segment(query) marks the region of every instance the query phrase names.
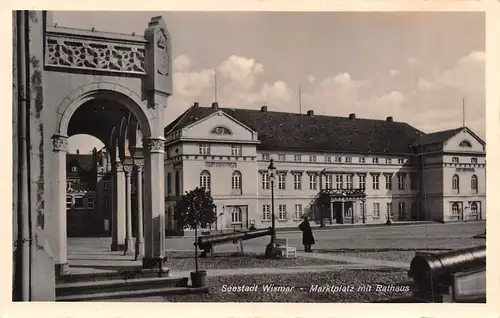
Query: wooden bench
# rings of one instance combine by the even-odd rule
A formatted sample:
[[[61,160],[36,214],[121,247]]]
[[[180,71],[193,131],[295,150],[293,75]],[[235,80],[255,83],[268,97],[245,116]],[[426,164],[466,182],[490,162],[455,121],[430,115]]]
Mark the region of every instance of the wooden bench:
[[[290,255],[293,255],[294,258],[296,258],[296,248],[294,247],[289,246],[288,241],[288,239],[284,239],[276,238],[275,240],[275,244],[277,248],[281,249],[285,258],[289,258]]]

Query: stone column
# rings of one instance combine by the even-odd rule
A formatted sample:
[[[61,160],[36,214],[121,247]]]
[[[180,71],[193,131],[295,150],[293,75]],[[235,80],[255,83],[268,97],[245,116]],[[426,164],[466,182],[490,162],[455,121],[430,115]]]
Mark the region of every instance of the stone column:
[[[341,204],[341,206],[342,223],[343,225],[344,221],[345,209],[345,203],[343,198]]]
[[[125,175],[125,204],[126,210],[125,208],[126,216],[125,214],[126,223],[125,242],[125,246],[124,255],[134,255],[134,247],[132,235],[132,224],[131,201],[131,174],[133,170],[133,165],[124,165],[123,167]]]
[[[136,260],[144,258],[145,254],[144,238],[143,227],[143,202],[142,195],[143,197],[142,188],[142,172],[144,163],[144,159],[135,159],[134,164],[136,167],[136,171],[137,175],[136,179],[137,185],[137,219],[138,217],[137,224],[136,251],[135,256]]]
[[[123,170],[123,164],[117,160],[113,165],[113,212],[113,220],[112,245],[111,247],[112,251],[120,251],[124,250],[125,244],[125,227],[126,223],[125,216],[125,176]]]
[[[166,257],[165,256],[165,219],[164,164],[164,151],[165,139],[160,137],[154,138],[150,137],[143,140],[145,151],[145,187],[144,191],[145,197],[144,225],[145,243],[145,256],[143,260],[143,267],[155,269],[161,271],[169,271],[165,266]]]
[[[56,275],[61,275],[68,271],[67,246],[67,219],[66,196],[67,192],[66,181],[66,166],[67,144],[67,136],[57,134],[53,136],[53,150],[54,166],[58,168],[55,170],[56,176],[55,178],[56,182],[54,190],[53,188],[54,197],[53,201],[55,205],[54,214],[54,224],[52,224],[54,230],[52,235],[54,243],[52,247],[53,249]]]
[[[331,198],[330,200],[330,224],[333,224],[334,210],[334,202]]]

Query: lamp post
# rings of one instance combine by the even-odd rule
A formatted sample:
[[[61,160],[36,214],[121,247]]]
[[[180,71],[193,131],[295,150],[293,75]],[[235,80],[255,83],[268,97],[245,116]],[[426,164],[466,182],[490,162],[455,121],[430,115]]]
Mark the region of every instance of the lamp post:
[[[276,167],[274,165],[274,160],[270,158],[270,163],[268,167],[268,174],[270,182],[271,192],[271,225],[272,229],[271,240],[269,244],[267,245],[265,255],[270,258],[274,257],[278,254],[274,251],[275,245],[275,238],[276,234],[275,223],[274,197],[274,183]]]

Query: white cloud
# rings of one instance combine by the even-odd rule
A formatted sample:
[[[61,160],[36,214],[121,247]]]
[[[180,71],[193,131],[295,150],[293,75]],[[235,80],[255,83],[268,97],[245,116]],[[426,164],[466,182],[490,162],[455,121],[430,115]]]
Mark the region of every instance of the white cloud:
[[[429,81],[423,78],[420,78],[417,83],[417,88],[420,90],[431,90],[433,87],[432,83]]]
[[[390,71],[390,75],[393,76],[395,76],[399,74],[401,72],[395,69],[391,69]]]
[[[227,90],[241,92],[247,92],[253,88],[256,83],[257,77],[264,73],[264,68],[262,64],[258,63],[253,59],[246,58],[232,55],[228,60],[223,62],[216,68],[219,81],[219,75],[220,75],[222,87]]]
[[[311,84],[315,82],[316,81],[316,77],[312,75],[309,75],[307,79],[310,84],[311,82]]]
[[[407,59],[408,63],[412,66],[413,66],[417,65],[418,61],[418,59],[411,57]]]
[[[189,57],[185,55],[179,55],[178,57],[174,59],[173,64],[173,71],[175,72],[179,72],[186,71],[189,69],[191,65],[191,61]]]

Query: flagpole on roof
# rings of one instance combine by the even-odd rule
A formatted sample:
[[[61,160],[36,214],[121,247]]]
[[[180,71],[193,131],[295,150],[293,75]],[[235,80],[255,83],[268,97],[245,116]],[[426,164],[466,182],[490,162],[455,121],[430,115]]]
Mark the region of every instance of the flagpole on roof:
[[[462,127],[466,127],[465,116],[465,99],[463,96],[462,103],[462,117],[463,123]]]
[[[217,89],[217,78],[216,69],[214,69],[214,102],[218,102]]]
[[[301,108],[302,110],[301,94],[301,86],[299,83],[298,87],[299,107],[299,114],[302,114]]]

